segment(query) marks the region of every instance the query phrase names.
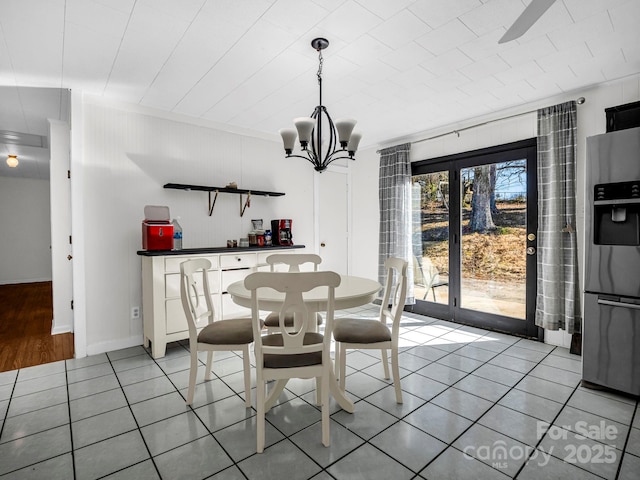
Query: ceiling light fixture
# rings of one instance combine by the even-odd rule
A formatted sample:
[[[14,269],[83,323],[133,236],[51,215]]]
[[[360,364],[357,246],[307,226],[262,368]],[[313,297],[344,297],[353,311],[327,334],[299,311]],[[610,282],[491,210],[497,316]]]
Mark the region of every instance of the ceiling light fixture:
[[[316,38],[311,43],[312,47],[319,53],[319,67],[317,73],[319,89],[319,104],[314,110],[310,117],[300,117],[294,119],[295,128],[285,128],[278,130],[283,140],[286,158],[293,157],[302,158],[313,164],[316,171],[321,172],[325,170],[329,164],[338,159],[353,159],[362,135],[352,131],[357,121],[352,119],[339,119],[334,123],[327,110],[322,104],[322,71],[323,61],[322,50],[328,47],[329,41],[324,38]],[[324,144],[323,134],[323,122],[325,127],[328,127],[329,137],[324,154],[321,149]],[[299,137],[300,147],[304,155],[296,155],[292,154],[297,136]]]
[[[14,168],[19,164],[17,157],[17,155],[8,155],[6,162],[9,167]]]

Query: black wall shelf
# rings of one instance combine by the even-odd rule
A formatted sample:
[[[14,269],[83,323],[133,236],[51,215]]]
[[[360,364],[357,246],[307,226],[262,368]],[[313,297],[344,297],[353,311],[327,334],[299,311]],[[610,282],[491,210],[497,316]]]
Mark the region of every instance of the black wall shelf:
[[[219,193],[228,193],[240,195],[240,216],[242,217],[247,207],[250,207],[251,196],[260,196],[273,197],[286,195],[285,193],[277,192],[255,190],[243,189],[228,187],[221,187],[194,185],[188,184],[166,183],[163,188],[190,191],[204,191],[208,192],[209,202],[208,215],[211,216]],[[245,200],[243,203],[243,195],[247,195]],[[212,193],[216,193],[212,200]]]

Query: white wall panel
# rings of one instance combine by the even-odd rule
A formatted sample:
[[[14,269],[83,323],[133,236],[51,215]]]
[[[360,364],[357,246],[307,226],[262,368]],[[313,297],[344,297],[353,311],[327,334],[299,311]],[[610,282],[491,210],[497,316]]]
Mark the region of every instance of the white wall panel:
[[[184,233],[184,248],[226,246],[226,240],[246,237],[253,218],[262,218],[266,224],[276,218],[292,218],[294,223],[294,241],[313,250],[313,168],[302,160],[285,159],[279,142],[254,138],[113,107],[96,102],[84,104],[84,223],[86,272],[87,338],[88,352],[93,353],[119,344],[126,345],[141,336],[141,320],[130,320],[131,307],[141,305],[141,261],[136,251],[141,249],[141,226],[144,205],[169,205],[172,217],[179,216]],[[164,189],[163,185],[168,182],[218,186],[224,186],[233,180],[239,188],[285,192],[283,197],[252,197],[250,206],[241,219],[239,195],[220,193],[212,217],[207,216],[207,193]]]
[[[25,283],[29,282],[50,281],[52,273],[51,262],[51,221],[49,205],[49,180],[5,177],[0,176],[0,246],[0,284]]]

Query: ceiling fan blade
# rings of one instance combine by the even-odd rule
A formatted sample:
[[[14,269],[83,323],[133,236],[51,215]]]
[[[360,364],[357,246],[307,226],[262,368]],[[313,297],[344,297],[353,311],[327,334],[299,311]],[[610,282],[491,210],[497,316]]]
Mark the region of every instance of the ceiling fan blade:
[[[508,42],[518,38],[524,34],[546,11],[556,0],[532,0],[529,4],[504,35],[498,42],[500,44]]]

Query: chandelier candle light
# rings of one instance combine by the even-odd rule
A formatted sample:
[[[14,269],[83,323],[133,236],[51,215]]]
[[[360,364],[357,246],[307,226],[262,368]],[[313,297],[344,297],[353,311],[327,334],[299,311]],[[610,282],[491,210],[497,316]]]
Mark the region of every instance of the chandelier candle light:
[[[322,70],[323,62],[322,51],[330,44],[326,38],[316,38],[311,43],[312,47],[319,53],[319,66],[317,74],[319,89],[319,104],[314,110],[310,117],[300,117],[294,119],[295,128],[285,128],[278,130],[283,140],[286,158],[293,157],[302,158],[312,163],[316,171],[321,172],[325,170],[329,164],[338,159],[353,159],[362,135],[352,131],[357,121],[352,119],[338,119],[334,123],[325,106],[322,105]],[[329,139],[324,156],[322,150],[323,141],[322,134],[325,117],[329,132]],[[304,155],[296,155],[292,154],[296,138],[299,137],[300,147]]]

